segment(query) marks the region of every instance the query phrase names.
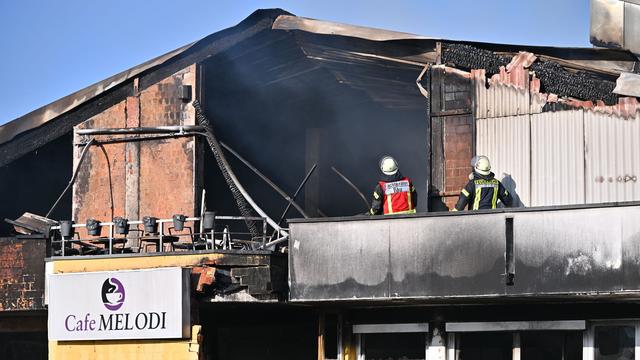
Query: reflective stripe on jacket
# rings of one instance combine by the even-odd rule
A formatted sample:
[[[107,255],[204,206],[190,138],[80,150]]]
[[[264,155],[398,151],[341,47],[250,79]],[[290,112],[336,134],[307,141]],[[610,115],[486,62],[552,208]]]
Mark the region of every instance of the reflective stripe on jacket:
[[[382,213],[386,215],[391,214],[400,214],[415,213],[416,203],[416,198],[415,189],[410,179],[406,177],[399,177],[390,181],[379,181],[374,192],[374,197],[370,213],[374,215]]]
[[[496,209],[498,200],[500,199],[505,206],[511,206],[512,202],[512,197],[499,180],[495,179],[493,173],[486,176],[481,175],[474,172],[474,179],[470,180],[461,192],[460,197],[455,207],[456,210],[463,210],[468,203],[469,210],[490,209]]]

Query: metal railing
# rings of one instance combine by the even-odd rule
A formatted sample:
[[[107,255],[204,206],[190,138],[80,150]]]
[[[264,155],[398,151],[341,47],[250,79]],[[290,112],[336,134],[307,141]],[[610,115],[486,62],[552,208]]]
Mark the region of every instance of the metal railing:
[[[51,256],[58,256],[104,254],[135,252],[136,248],[126,246],[129,241],[138,241],[137,252],[147,251],[149,245],[155,245],[157,252],[166,252],[165,246],[169,245],[172,252],[178,249],[185,250],[246,249],[262,249],[273,246],[288,237],[285,229],[274,230],[273,234],[268,234],[268,223],[266,217],[220,216],[213,216],[214,226],[204,230],[201,217],[189,217],[183,219],[180,231],[175,228],[174,218],[166,219],[154,219],[155,230],[148,231],[143,220],[126,221],[126,229],[124,233],[115,221],[103,222],[98,222],[98,235],[89,235],[89,230],[86,223],[71,224],[71,236],[63,236],[62,224],[51,227]],[[261,235],[253,238],[249,232],[231,230],[230,223],[248,220],[262,223]],[[101,235],[105,227],[109,230],[107,236]],[[95,231],[96,224],[92,224]],[[63,231],[68,233],[69,229]]]

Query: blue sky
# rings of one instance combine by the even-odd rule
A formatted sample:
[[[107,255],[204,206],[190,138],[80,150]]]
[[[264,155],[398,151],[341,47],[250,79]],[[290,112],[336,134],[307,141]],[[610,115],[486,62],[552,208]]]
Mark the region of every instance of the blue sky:
[[[279,7],[300,16],[452,39],[459,39],[503,43],[563,46],[589,46],[589,0],[425,0],[419,1],[359,0],[273,1],[239,0],[232,1],[212,0],[151,1],[125,0],[92,1],[82,0],[0,0],[0,75],[4,82],[0,89],[0,125],[102,79],[205,36],[238,23],[256,9]]]

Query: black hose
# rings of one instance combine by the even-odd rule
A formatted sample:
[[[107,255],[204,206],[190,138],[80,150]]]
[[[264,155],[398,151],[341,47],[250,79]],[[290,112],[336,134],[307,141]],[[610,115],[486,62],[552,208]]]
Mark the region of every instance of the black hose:
[[[252,216],[252,214],[249,205],[243,195],[234,182],[230,173],[230,167],[223,153],[220,145],[213,132],[213,129],[209,121],[204,114],[204,113],[198,100],[194,100],[192,104],[195,110],[197,122],[205,129],[206,137],[217,163],[228,186],[231,191],[240,212],[244,219],[246,225],[250,232],[252,237],[256,237],[260,236],[258,230],[254,221],[247,219]]]

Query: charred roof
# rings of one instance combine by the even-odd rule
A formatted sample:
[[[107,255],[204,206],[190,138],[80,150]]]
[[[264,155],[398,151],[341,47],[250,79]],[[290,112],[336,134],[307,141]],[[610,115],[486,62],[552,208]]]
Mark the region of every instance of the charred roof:
[[[191,64],[212,60],[236,45],[251,41],[259,35],[263,41],[252,46],[272,46],[285,34],[298,49],[293,56],[303,55],[329,70],[341,83],[367,91],[374,100],[383,101],[392,107],[404,107],[416,99],[404,99],[409,92],[421,97],[416,88],[405,89],[406,85],[392,82],[392,75],[418,72],[428,64],[442,63],[466,70],[477,68],[486,69],[488,74],[496,74],[520,52],[534,53],[538,60],[529,68],[540,77],[543,91],[582,100],[615,104],[619,96],[614,93],[615,81],[623,74],[640,73],[640,65],[635,55],[628,51],[617,49],[575,48],[484,43],[432,38],[386,30],[355,26],[298,17],[280,9],[257,10],[236,26],[223,30],[115,75],[31,112],[0,127],[0,167],[71,131],[74,126],[103,111],[134,93],[134,86],[141,90]],[[387,73],[386,94],[380,97],[379,79],[383,73]],[[286,74],[282,76],[300,76],[302,72]],[[287,49],[274,47],[275,52]],[[633,75],[629,81],[638,81]]]

